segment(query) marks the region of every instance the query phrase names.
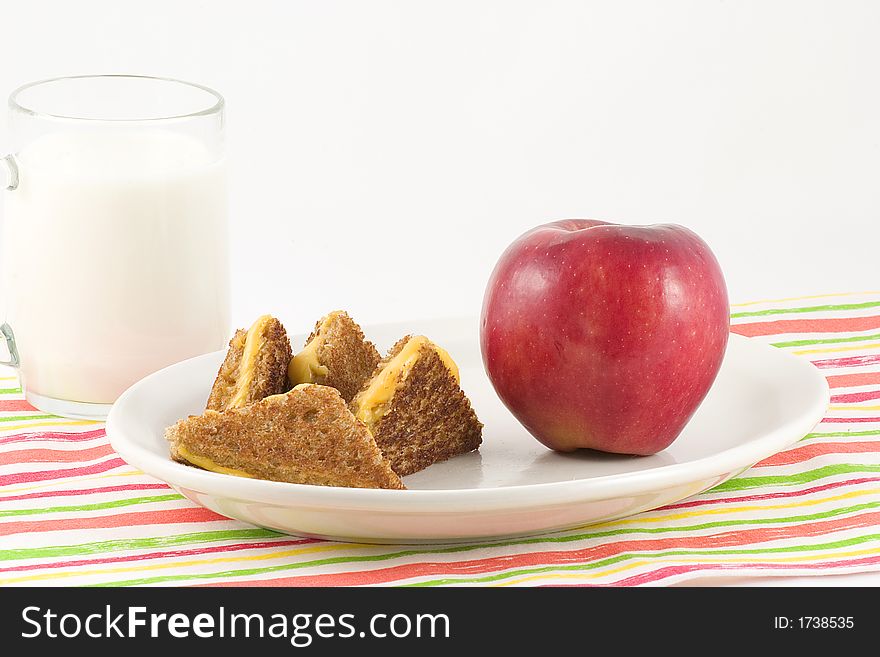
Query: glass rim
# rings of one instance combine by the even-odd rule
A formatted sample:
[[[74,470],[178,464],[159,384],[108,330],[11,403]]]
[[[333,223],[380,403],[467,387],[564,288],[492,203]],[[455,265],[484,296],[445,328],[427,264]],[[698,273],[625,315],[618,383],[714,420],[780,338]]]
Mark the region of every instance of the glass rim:
[[[8,98],[8,105],[10,109],[37,118],[81,122],[92,122],[103,123],[107,122],[130,123],[158,122],[176,120],[212,115],[221,112],[225,105],[225,99],[219,92],[207,86],[174,78],[162,76],[127,74],[86,74],[84,75],[60,76],[34,81],[20,86],[12,91]],[[135,79],[174,83],[197,89],[207,93],[213,97],[214,101],[211,105],[198,111],[145,118],[95,118],[52,113],[35,110],[19,102],[18,96],[23,92],[35,87],[64,80],[97,79],[116,78]]]

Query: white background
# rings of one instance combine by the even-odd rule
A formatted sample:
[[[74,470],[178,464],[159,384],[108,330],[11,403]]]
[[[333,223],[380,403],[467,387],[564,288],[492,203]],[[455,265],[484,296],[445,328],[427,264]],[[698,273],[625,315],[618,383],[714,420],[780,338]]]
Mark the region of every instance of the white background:
[[[227,97],[233,254],[233,317],[238,326],[267,311],[278,315],[293,332],[305,331],[329,309],[346,308],[362,323],[478,313],[486,279],[498,255],[515,236],[538,223],[568,217],[589,217],[628,223],[677,222],[691,227],[711,245],[725,270],[732,301],[878,288],[880,225],[880,3],[793,1],[595,2],[275,2],[78,0],[74,2],[0,1],[0,94],[28,81],[61,75],[112,72],[172,76],[213,86]],[[0,131],[0,151],[9,137]]]
[[[582,216],[629,223],[677,222],[691,227],[712,246],[725,271],[732,301],[879,288],[877,254],[880,220],[880,3],[787,1],[603,2],[248,2],[152,0],[148,3],[95,0],[64,2],[2,0],[0,94],[30,80],[68,74],[123,72],[171,76],[208,84],[227,97],[233,243],[233,318],[241,326],[263,312],[275,312],[295,332],[307,330],[324,311],[344,306],[362,323],[478,313],[486,280],[497,256],[520,232],[549,220]]]

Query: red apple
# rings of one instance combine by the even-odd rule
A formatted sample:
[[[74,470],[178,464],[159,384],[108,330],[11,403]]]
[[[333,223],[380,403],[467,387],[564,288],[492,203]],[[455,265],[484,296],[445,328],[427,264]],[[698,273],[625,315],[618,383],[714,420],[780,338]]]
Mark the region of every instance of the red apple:
[[[593,220],[564,220],[540,226],[520,236],[504,251],[487,284],[481,318],[481,350],[486,371],[503,403],[536,439],[559,452],[585,448],[617,453],[649,455],[666,448],[676,439],[711,387],[723,359],[729,332],[729,307],[726,287],[718,262],[706,244],[693,232],[679,225],[625,226]]]

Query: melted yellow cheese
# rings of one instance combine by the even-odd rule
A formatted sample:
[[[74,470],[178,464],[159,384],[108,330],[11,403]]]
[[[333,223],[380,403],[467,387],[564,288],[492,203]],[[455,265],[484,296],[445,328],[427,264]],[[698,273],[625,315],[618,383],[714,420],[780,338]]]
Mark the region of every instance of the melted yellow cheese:
[[[267,324],[271,319],[271,315],[263,315],[257,319],[247,332],[244,343],[235,390],[233,395],[226,407],[228,409],[239,407],[245,404],[248,390],[252,382],[259,352],[264,343],[263,334]]]
[[[460,381],[459,370],[447,351],[433,343],[423,336],[413,336],[373,379],[367,389],[358,394],[354,401],[356,409],[355,416],[370,428],[388,412],[391,400],[399,383],[404,380],[418,359],[421,348],[427,344],[433,349],[458,383]]]
[[[188,462],[203,469],[217,473],[242,477],[249,478],[255,478],[254,476],[240,470],[219,465],[209,458],[195,455],[182,446],[177,445],[177,453]]]
[[[317,352],[323,345],[326,339],[324,333],[329,324],[341,311],[334,311],[324,318],[313,339],[297,354],[291,360],[288,367],[288,382],[293,386],[304,383],[316,383],[318,378],[327,376],[328,368],[319,362]]]

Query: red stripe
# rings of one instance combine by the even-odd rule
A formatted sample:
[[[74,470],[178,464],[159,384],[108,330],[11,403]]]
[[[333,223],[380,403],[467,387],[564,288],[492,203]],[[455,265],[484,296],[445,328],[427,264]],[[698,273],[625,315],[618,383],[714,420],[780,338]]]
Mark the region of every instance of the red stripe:
[[[125,466],[127,464],[123,460],[117,457],[95,464],[78,468],[61,469],[42,471],[18,473],[0,476],[0,486],[51,480],[105,472],[117,467]]]
[[[385,583],[416,577],[472,576],[495,571],[538,566],[580,564],[602,559],[620,554],[644,551],[652,552],[670,549],[697,549],[730,547],[789,538],[800,538],[863,527],[870,527],[880,522],[880,512],[872,512],[818,522],[728,531],[705,536],[695,535],[664,539],[653,538],[638,540],[628,540],[602,544],[571,551],[553,551],[508,555],[484,559],[452,562],[426,562],[407,564],[376,570],[287,577],[259,580],[205,584],[201,586],[347,586]]]
[[[878,399],[880,399],[880,390],[875,390],[871,391],[867,391],[842,394],[831,396],[830,401],[832,403],[852,403]]]
[[[827,417],[822,420],[822,423],[880,423],[880,417]]]
[[[178,523],[229,521],[228,519],[200,506],[158,511],[150,511],[101,516],[75,517],[53,520],[23,521],[0,523],[0,536],[22,533],[57,531],[69,531],[83,529],[126,527],[145,525],[162,525]]]
[[[105,431],[102,427],[101,429],[77,433],[51,432],[33,432],[14,434],[0,438],[0,445],[4,444],[27,441],[85,441],[105,436]]]
[[[634,586],[657,581],[677,575],[702,571],[740,571],[744,569],[749,569],[773,571],[804,570],[843,568],[865,565],[874,565],[880,563],[880,555],[864,557],[857,559],[849,559],[808,563],[775,563],[757,562],[730,564],[695,564],[663,567],[654,571],[633,576],[614,582],[612,586]]]
[[[802,496],[841,487],[869,483],[880,482],[880,477],[865,477],[856,479],[834,482],[801,490],[750,495],[717,499],[698,499],[662,507],[657,511],[696,507],[714,504],[725,504],[767,500]]]
[[[796,333],[822,333],[863,331],[880,328],[880,316],[870,316],[868,317],[853,317],[822,319],[794,319],[756,322],[732,325],[731,332],[750,337]]]
[[[880,363],[880,354],[873,354],[869,355],[845,357],[841,358],[836,358],[817,360],[812,362],[818,369],[842,368],[866,366],[872,365]]]
[[[880,399],[880,390],[866,390],[862,392],[850,392],[840,395],[832,395],[831,400],[831,404],[847,404],[851,402],[869,401],[872,399]]]
[[[86,462],[115,453],[113,449],[109,444],[105,444],[90,448],[70,450],[36,449],[30,449],[0,452],[0,466],[22,463],[51,462],[55,463]]]
[[[149,490],[172,490],[165,484],[158,483],[154,484],[132,484],[93,488],[87,489],[67,490],[45,491],[25,494],[5,496],[0,496],[0,502],[4,502],[39,498],[71,496],[87,495],[97,493],[105,493],[126,491]]]
[[[788,465],[805,461],[823,455],[832,454],[880,452],[880,442],[841,442],[813,443],[779,453],[760,462],[753,467],[766,467]]]
[[[38,410],[23,399],[6,399],[4,400],[0,400],[0,411],[34,411]]]
[[[858,373],[838,375],[833,375],[826,377],[830,388],[863,386],[868,385],[880,384],[880,372],[870,372],[868,373]]]
[[[132,562],[166,558],[184,557],[215,553],[233,552],[242,550],[286,547],[317,542],[317,539],[304,539],[271,541],[222,545],[191,549],[156,552],[143,554],[55,562],[0,568],[0,572],[14,572],[84,566],[92,566],[104,564]]]

